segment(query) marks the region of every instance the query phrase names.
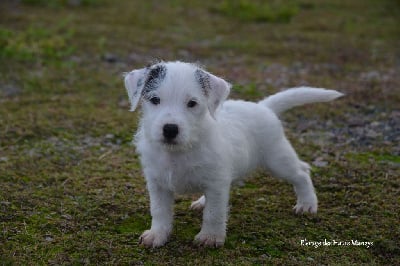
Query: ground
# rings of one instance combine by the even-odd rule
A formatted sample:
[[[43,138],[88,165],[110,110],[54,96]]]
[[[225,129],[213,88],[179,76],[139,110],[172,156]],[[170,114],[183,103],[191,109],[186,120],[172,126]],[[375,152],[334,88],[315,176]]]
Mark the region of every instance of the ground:
[[[5,0],[0,3],[0,258],[2,265],[69,264],[165,264],[230,265],[277,264],[400,265],[399,239],[400,151],[400,2],[387,0],[318,1],[314,0],[264,1],[203,1],[19,0]],[[232,189],[226,246],[219,249],[197,248],[191,241],[200,228],[201,216],[189,210],[191,196],[179,196],[176,201],[174,230],[170,242],[163,248],[151,250],[138,246],[138,236],[150,226],[149,201],[137,156],[131,142],[137,123],[138,113],[130,113],[121,73],[146,65],[156,59],[198,62],[235,85],[231,97],[254,100],[288,87],[306,85],[336,89],[347,95],[330,104],[315,104],[295,109],[282,116],[287,134],[302,159],[311,163],[314,181],[320,203],[318,215],[297,216],[291,211],[296,199],[290,186],[263,173],[253,174],[243,187]],[[355,242],[373,242],[372,246],[359,245]]]

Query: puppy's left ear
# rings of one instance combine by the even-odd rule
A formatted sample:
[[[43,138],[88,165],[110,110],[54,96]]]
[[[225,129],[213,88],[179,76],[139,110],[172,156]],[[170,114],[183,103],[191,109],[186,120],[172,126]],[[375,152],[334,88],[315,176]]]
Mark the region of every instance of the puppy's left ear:
[[[131,106],[131,107],[130,111],[134,111],[136,108],[141,97],[143,88],[144,86],[147,69],[143,67],[143,69],[134,70],[125,74],[125,78],[124,79],[125,85],[128,95]]]
[[[231,84],[225,81],[225,80],[205,71],[198,69],[196,72],[196,78],[200,84],[204,94],[207,98],[207,103],[210,114],[215,120],[215,113],[217,109],[226,99],[230,92]]]

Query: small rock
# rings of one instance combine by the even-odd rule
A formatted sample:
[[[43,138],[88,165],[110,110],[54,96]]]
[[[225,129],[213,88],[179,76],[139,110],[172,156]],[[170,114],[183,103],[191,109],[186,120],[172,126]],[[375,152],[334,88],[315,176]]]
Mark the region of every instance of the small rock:
[[[8,158],[6,157],[0,157],[0,162],[7,162],[8,160]]]
[[[369,129],[366,134],[367,137],[372,138],[376,138],[380,136],[381,135],[380,133],[375,131],[371,129]]]
[[[110,140],[115,138],[115,135],[110,133],[111,134],[106,134],[105,138]]]
[[[50,242],[52,242],[54,239],[52,236],[48,235],[46,236],[45,237],[45,241]]]
[[[315,166],[322,168],[327,166],[328,164],[328,162],[323,160],[322,156],[317,158],[311,163]]]
[[[114,63],[118,61],[118,59],[116,55],[111,53],[107,53],[102,56],[102,60],[103,60],[109,63]]]

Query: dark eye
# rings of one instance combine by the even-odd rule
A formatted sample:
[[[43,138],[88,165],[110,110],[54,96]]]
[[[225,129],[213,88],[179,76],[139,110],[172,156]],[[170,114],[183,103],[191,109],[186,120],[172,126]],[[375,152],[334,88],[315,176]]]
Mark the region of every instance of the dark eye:
[[[193,100],[191,100],[187,103],[187,107],[192,108],[196,106],[197,104],[197,102]]]
[[[160,103],[160,98],[156,96],[152,96],[154,97],[150,98],[150,102],[155,105],[161,104]]]

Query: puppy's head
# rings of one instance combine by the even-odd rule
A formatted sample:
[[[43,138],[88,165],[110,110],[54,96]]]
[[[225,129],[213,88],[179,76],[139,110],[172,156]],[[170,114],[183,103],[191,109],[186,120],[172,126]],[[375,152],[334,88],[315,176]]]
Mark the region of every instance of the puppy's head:
[[[143,116],[141,122],[142,129],[144,135],[149,141],[161,144],[163,146],[172,150],[183,150],[189,148],[194,144],[201,141],[201,136],[206,129],[210,126],[210,120],[215,118],[216,112],[218,108],[228,95],[230,90],[230,84],[224,80],[209,73],[200,68],[195,65],[181,62],[162,62],[146,68],[134,70],[126,74],[125,79],[125,84],[131,105],[131,111],[135,111],[140,101],[142,104]]]

